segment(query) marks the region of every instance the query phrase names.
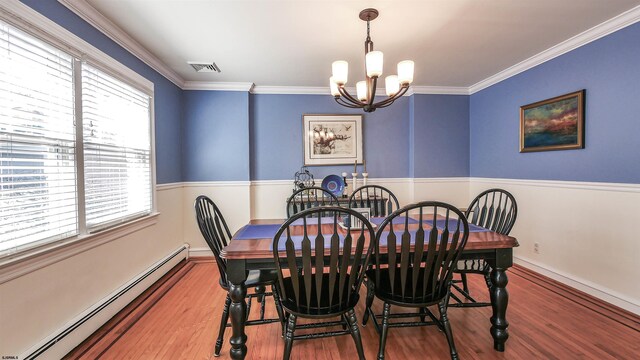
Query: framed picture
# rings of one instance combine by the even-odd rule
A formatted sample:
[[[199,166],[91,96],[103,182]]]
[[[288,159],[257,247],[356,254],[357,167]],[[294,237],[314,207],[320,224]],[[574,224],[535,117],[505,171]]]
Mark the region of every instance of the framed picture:
[[[584,148],[584,105],[585,89],[575,92],[527,105],[520,107],[520,152],[529,152],[555,150],[578,149]]]
[[[318,115],[308,114],[303,116],[304,156],[304,165],[326,165],[362,163],[363,158],[362,131],[362,115]]]

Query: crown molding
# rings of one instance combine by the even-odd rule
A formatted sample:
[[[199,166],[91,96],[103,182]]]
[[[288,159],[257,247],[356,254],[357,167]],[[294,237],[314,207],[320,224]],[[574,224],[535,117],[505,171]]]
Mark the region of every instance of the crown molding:
[[[640,5],[633,8],[610,19],[566,40],[506,69],[499,72],[469,87],[469,94],[475,93],[532,68],[594,41],[628,26],[640,21]]]
[[[467,87],[460,87],[438,86],[411,86],[407,94],[411,95],[416,94],[423,94],[446,95],[470,95],[469,88]]]
[[[295,86],[260,86],[256,85],[252,91],[253,94],[294,94],[317,95],[330,95],[330,91],[329,87],[317,87]]]
[[[59,2],[151,67],[184,90],[211,90],[249,91],[255,94],[296,94],[319,95],[329,94],[329,87],[275,86],[251,86],[247,89],[248,83],[224,83],[193,81],[186,81],[173,70],[98,11],[84,0],[57,0]],[[640,21],[640,5],[631,9],[545,50],[527,59],[482,80],[468,87],[426,86],[412,86],[405,95],[424,94],[469,95],[473,94],[509,78],[621,29]]]
[[[66,7],[88,23],[94,27],[159,73],[177,86],[182,88],[185,81],[178,74],[119,27],[99,12],[85,0],[58,0],[59,3]]]
[[[243,91],[250,92],[254,88],[254,84],[249,82],[217,82],[195,81],[184,81],[182,88],[184,90],[200,90],[223,91]]]

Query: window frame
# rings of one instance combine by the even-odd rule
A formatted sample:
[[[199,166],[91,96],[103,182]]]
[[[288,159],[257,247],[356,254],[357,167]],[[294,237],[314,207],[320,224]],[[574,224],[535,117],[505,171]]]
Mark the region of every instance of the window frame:
[[[51,241],[35,241],[32,247],[27,244],[19,250],[0,255],[0,284],[24,271],[13,268],[26,261],[26,269],[32,268],[37,263],[41,264],[33,269],[42,267],[104,243],[115,240],[130,233],[155,224],[159,214],[157,210],[155,142],[155,94],[154,83],[124,65],[43,15],[18,1],[11,1],[0,4],[0,19],[26,33],[66,53],[74,58],[73,80],[76,99],[74,106],[76,119],[82,117],[81,82],[75,83],[81,77],[82,63],[87,63],[146,94],[149,98],[150,144],[150,176],[151,204],[150,212],[134,218],[130,218],[106,227],[87,232],[84,210],[84,159],[78,156],[82,155],[82,144],[76,135],[76,166],[78,233],[72,236]],[[45,255],[54,255],[47,259],[41,259]],[[13,270],[8,273],[4,270]],[[76,123],[76,134],[78,128]]]

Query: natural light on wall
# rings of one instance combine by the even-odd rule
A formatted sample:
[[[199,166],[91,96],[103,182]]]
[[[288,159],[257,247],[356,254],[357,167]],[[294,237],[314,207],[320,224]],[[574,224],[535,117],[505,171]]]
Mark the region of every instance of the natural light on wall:
[[[150,95],[87,63],[83,63],[72,56],[0,20],[0,257],[48,242],[82,235],[150,213],[152,208]],[[80,104],[81,114],[75,112],[76,104]],[[74,71],[79,66],[82,72]]]

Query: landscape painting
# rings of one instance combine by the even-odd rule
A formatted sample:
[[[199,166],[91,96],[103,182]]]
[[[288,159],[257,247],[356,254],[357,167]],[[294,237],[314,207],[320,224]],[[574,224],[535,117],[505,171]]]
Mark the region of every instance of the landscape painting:
[[[585,90],[575,92],[527,105],[521,107],[520,118],[520,152],[574,149],[584,148],[584,100]]]
[[[303,115],[304,139],[304,147],[305,165],[353,164],[355,162],[362,162],[362,115]]]

